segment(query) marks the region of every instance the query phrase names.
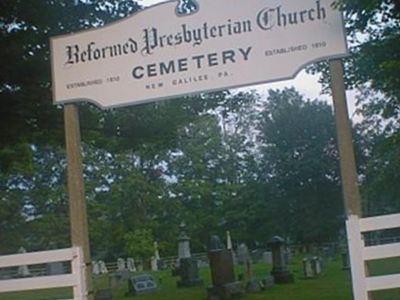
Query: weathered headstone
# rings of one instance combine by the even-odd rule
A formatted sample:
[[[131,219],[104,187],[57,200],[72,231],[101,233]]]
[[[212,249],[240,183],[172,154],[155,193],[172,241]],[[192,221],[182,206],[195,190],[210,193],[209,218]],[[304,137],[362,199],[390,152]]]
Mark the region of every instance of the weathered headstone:
[[[213,286],[207,289],[208,299],[224,300],[231,299],[236,296],[244,294],[244,285],[240,282],[236,281],[234,272],[234,268],[232,254],[231,250],[224,249],[224,247],[220,240],[216,235],[211,238],[211,242],[209,246],[208,256],[210,263],[211,277]]]
[[[321,265],[321,261],[319,257],[316,256],[311,259],[312,268],[313,272],[315,275],[316,276],[320,275],[322,271]]]
[[[64,266],[62,262],[54,262],[46,264],[46,271],[47,275],[60,275],[65,273]]]
[[[180,261],[180,265],[177,271],[181,279],[177,282],[177,286],[180,287],[188,287],[201,285],[203,284],[203,280],[199,277],[199,270],[198,266],[197,259],[193,258],[182,258]]]
[[[105,264],[105,262],[100,260],[101,261],[98,261],[99,266],[100,270],[100,273],[103,274],[108,274],[108,270]]]
[[[92,271],[95,276],[96,274],[96,276],[101,274],[101,271],[99,262],[95,261],[93,261],[92,264]]]
[[[158,246],[158,244],[156,240],[153,245],[154,247],[154,256],[151,257],[151,270],[154,271],[158,271],[159,269],[160,256]]]
[[[156,258],[157,257],[152,256],[151,259],[151,270],[154,271],[158,271],[158,262]]]
[[[313,272],[311,260],[308,258],[304,258],[302,262],[303,262],[303,273],[305,278],[308,279],[313,278],[314,276],[314,272]]]
[[[129,279],[128,284],[128,293],[131,295],[136,295],[152,293],[157,291],[157,284],[153,277],[151,275],[147,274],[143,274],[141,275],[133,276]]]
[[[229,250],[233,250],[232,242],[231,238],[230,231],[226,231],[227,247],[225,247]]]
[[[158,243],[156,240],[154,243],[154,255],[155,259],[159,261],[161,259],[160,257]]]
[[[183,222],[180,226],[180,234],[178,238],[178,265],[173,271],[173,275],[180,276],[180,280],[176,283],[178,287],[188,287],[200,285],[204,282],[199,277],[199,270],[198,263],[196,258],[191,257],[190,244],[190,239],[186,232],[186,227]]]
[[[292,259],[292,253],[289,247],[285,247],[284,254],[285,261],[287,265],[291,263]]]
[[[18,267],[17,273],[19,277],[29,277],[31,275],[29,269],[27,265],[22,265]],[[22,247],[20,247],[18,251],[18,253],[22,254],[26,253],[26,250]]]
[[[135,263],[133,258],[127,258],[126,265],[127,265],[127,269],[131,272],[136,272],[136,270]]]
[[[237,249],[237,260],[240,265],[245,265],[250,258],[248,247],[243,243],[242,244],[241,243]]]
[[[122,271],[126,270],[125,260],[122,258],[118,258],[117,261],[117,271]]]
[[[186,231],[186,226],[184,222],[183,221],[180,225],[180,234],[178,238],[178,259],[186,258],[190,258],[191,257],[190,244],[190,239],[187,234]]]
[[[290,283],[294,282],[293,274],[289,270],[287,264],[285,260],[285,240],[279,236],[275,236],[266,244],[272,249],[273,263],[273,268],[271,274],[274,278],[275,283]]]
[[[205,260],[198,259],[197,262],[198,268],[202,268],[209,267],[209,262]]]
[[[139,261],[137,265],[137,270],[138,272],[142,272],[144,268],[143,266],[143,262],[141,261]]]
[[[270,264],[272,264],[273,263],[272,258],[272,252],[268,251],[265,251],[263,254],[263,260],[262,258],[263,263]]]
[[[250,251],[250,257],[252,262],[260,262],[262,260],[263,252],[266,250],[258,248],[256,249],[254,249]]]

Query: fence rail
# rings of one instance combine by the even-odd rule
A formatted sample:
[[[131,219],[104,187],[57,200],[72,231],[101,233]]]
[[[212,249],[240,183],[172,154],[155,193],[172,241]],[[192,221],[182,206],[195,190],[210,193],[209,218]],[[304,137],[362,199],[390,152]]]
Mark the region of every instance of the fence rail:
[[[368,300],[368,292],[387,289],[391,289],[400,287],[400,274],[373,276],[367,276],[366,273],[365,261],[390,258],[400,256],[400,243],[396,243],[371,246],[366,246],[362,234],[368,232],[395,228],[400,227],[400,214],[395,214],[391,215],[365,218],[361,219],[357,216],[353,215],[349,216],[346,225],[348,237],[350,259],[353,284],[353,293],[355,300]]]
[[[60,262],[67,261],[71,263],[71,273],[51,276],[42,276],[27,278],[0,280],[0,293],[8,292],[32,290],[65,287],[73,287],[74,300],[82,300],[87,299],[87,295],[85,283],[85,267],[81,248],[77,247],[72,248],[48,251],[37,252],[0,256],[0,268],[6,268],[15,267],[23,265],[35,265],[45,263]]]

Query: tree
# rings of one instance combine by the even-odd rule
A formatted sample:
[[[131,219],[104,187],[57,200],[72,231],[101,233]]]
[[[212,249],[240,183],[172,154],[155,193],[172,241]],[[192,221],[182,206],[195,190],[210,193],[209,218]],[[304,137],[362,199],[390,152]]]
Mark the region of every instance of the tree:
[[[359,155],[361,164],[360,172],[362,180],[361,190],[364,202],[364,211],[369,215],[396,213],[400,211],[400,204],[399,199],[400,193],[400,189],[396,183],[400,181],[398,170],[400,166],[400,122],[396,118],[382,119],[372,108],[377,105],[382,101],[382,95],[378,95],[370,90],[363,90],[359,97],[369,99],[369,103],[360,107],[363,117],[362,121],[356,126],[359,139],[358,143],[362,150]]]
[[[331,107],[325,103],[317,101],[304,100],[302,96],[292,88],[279,91],[270,90],[268,98],[263,111],[262,132],[264,163],[264,178],[270,186],[270,195],[266,200],[263,213],[270,218],[275,219],[270,230],[289,237],[299,242],[323,241],[335,237],[340,226],[339,216],[343,215],[343,209],[340,191],[338,168],[338,155],[335,143],[335,131],[334,120]]]
[[[370,107],[377,114],[384,118],[399,117],[400,111],[400,6],[399,0],[374,0],[370,1],[356,0],[338,0],[336,4],[339,8],[343,10],[346,16],[346,25],[350,47],[350,57],[345,59],[346,75],[346,82],[348,87],[374,90],[385,95],[381,97],[379,102]],[[326,90],[328,90],[330,77],[327,63],[320,63],[308,69],[313,73],[322,72],[321,82],[323,82]],[[363,105],[368,105],[371,99],[363,97],[359,99],[359,103]]]
[[[2,59],[0,65],[0,126],[1,130],[0,141],[0,164],[1,170],[9,170],[13,167],[13,163],[29,157],[28,155],[20,156],[12,155],[14,148],[19,149],[25,144],[24,153],[30,152],[29,144],[62,144],[63,138],[63,121],[60,108],[52,105],[51,92],[50,61],[49,37],[81,30],[87,28],[99,26],[127,15],[139,8],[135,1],[119,0],[78,1],[66,0],[57,1],[43,0],[35,0],[19,1],[5,0],[0,3],[0,55]]]
[[[154,253],[154,239],[150,230],[142,229],[138,229],[133,232],[129,232],[124,235],[124,239],[126,244],[125,250],[127,254],[133,257],[137,260],[144,259],[149,259]]]

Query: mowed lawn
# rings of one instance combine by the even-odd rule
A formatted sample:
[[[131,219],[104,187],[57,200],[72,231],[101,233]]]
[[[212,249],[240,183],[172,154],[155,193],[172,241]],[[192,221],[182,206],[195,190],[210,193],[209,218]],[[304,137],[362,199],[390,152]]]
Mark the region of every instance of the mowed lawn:
[[[248,300],[351,300],[351,283],[349,271],[343,271],[339,260],[334,261],[327,263],[323,273],[320,277],[313,279],[303,279],[301,260],[298,259],[290,266],[295,276],[295,284],[277,285],[260,293],[248,294],[240,299]],[[200,287],[177,289],[176,284],[177,278],[171,276],[169,271],[165,271],[153,273],[159,284],[159,291],[153,294],[137,296],[125,296],[128,289],[127,284],[121,286],[113,291],[115,299],[158,300],[162,299],[169,300],[197,300],[206,299],[206,291],[205,286],[210,286],[210,277],[208,268],[201,269],[201,276],[204,280],[204,286]],[[5,300],[38,300],[63,299],[72,298],[72,292],[68,289],[60,289],[56,290],[51,290],[21,293],[0,294],[0,299]],[[400,258],[388,261],[380,262],[375,262],[369,266],[372,275],[400,272]],[[400,300],[400,290],[391,290],[374,294],[374,300]],[[270,266],[259,264],[254,266],[254,274],[260,279],[270,271]],[[104,276],[95,280],[95,287],[107,287],[107,280]],[[236,271],[237,275],[243,271],[239,266]]]

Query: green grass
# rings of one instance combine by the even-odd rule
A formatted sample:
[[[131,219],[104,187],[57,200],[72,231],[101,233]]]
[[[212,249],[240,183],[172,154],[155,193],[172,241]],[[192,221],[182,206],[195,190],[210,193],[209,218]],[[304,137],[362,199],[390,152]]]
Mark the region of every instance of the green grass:
[[[246,300],[341,300],[351,300],[351,284],[349,272],[341,270],[341,264],[339,260],[335,261],[329,263],[321,276],[315,279],[303,279],[301,261],[297,260],[291,265],[291,269],[295,277],[295,284],[277,285],[265,291],[254,294],[249,294],[241,299]],[[195,300],[206,299],[206,286],[210,286],[210,281],[209,268],[201,269],[201,276],[204,280],[204,286],[199,287],[176,289],[176,282],[178,278],[170,276],[170,272],[168,271],[153,273],[154,277],[158,280],[160,289],[153,294],[126,297],[127,285],[123,285],[118,288],[113,290],[115,299],[158,300]],[[24,293],[0,294],[0,299],[5,300],[43,300],[72,298],[71,290],[66,289],[61,289],[57,290],[50,290]],[[380,273],[384,270],[400,268],[400,259],[388,262],[375,262],[370,266],[371,274]],[[400,299],[400,290],[394,290],[377,293],[373,296],[375,300],[396,300]],[[264,276],[269,273],[271,267],[259,264],[254,266],[254,273],[258,278]],[[95,286],[104,288],[108,286],[107,279],[103,276],[95,280]],[[235,274],[243,272],[242,268],[238,267]]]

